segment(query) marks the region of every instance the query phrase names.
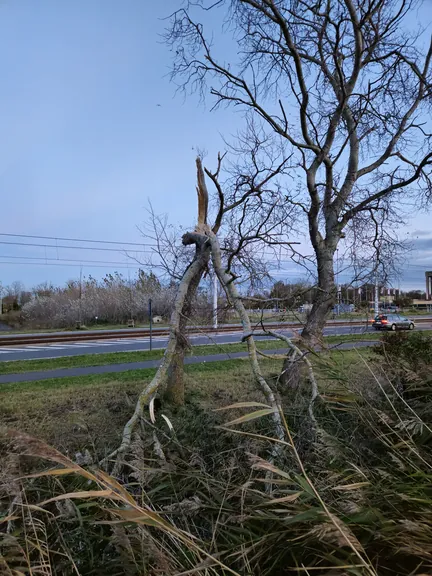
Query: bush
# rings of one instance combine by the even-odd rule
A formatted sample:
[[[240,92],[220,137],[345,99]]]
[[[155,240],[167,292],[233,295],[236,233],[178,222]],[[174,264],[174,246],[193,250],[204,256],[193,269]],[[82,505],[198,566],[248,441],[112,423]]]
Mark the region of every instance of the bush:
[[[375,352],[382,358],[382,365],[387,377],[396,387],[405,399],[409,398],[416,410],[422,415],[430,400],[432,393],[432,338],[421,332],[407,334],[403,332],[398,332],[394,334],[385,334],[382,338],[380,344],[375,348]]]
[[[16,329],[22,327],[24,320],[22,316],[22,312],[18,310],[19,311],[10,311],[5,313],[0,316],[1,322],[13,329]]]
[[[394,333],[384,333],[380,340],[380,345],[374,348],[379,355],[384,356],[388,363],[404,364],[414,371],[418,370],[423,366],[428,366],[432,365],[432,338],[421,332],[416,332],[410,333],[401,331]]]

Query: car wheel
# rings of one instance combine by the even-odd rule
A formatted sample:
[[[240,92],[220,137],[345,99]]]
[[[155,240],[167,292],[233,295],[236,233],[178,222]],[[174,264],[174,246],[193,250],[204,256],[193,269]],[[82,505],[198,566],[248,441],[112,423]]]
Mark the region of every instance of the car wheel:
[[[409,328],[409,330],[413,330],[415,326],[414,325],[413,323],[410,323]]]
[[[392,324],[391,327],[391,329],[392,331],[396,331],[396,324]]]

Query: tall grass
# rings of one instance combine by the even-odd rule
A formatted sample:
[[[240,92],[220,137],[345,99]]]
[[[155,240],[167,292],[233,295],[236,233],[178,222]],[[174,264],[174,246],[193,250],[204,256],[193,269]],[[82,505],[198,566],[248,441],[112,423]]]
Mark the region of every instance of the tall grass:
[[[340,366],[323,357],[314,362],[321,380],[321,398],[315,406],[316,430],[308,419],[308,386],[306,380],[295,393],[286,394],[280,407],[289,441],[285,443],[282,461],[272,464],[267,459],[272,442],[269,409],[251,401],[212,413],[191,405],[174,422],[174,433],[159,414],[155,425],[143,421],[141,433],[136,436],[124,475],[117,479],[94,466],[83,467],[46,444],[18,432],[6,431],[2,487],[3,515],[0,519],[0,574],[89,575],[281,575],[299,574],[354,575],[421,575],[432,574],[432,462],[430,445],[432,434],[432,391],[428,358],[414,361],[399,352],[396,359],[389,348],[376,361],[359,358],[359,365],[365,365],[356,378],[348,378]]]

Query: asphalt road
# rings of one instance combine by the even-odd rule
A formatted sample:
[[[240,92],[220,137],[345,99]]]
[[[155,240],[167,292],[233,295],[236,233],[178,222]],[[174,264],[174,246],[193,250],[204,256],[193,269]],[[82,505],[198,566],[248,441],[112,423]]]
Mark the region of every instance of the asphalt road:
[[[54,358],[90,354],[97,354],[117,352],[144,351],[150,349],[150,342],[148,337],[137,337],[103,340],[95,338],[95,340],[80,342],[69,342],[46,344],[35,344],[8,346],[0,346],[0,361],[27,360],[31,359]],[[218,334],[216,333],[190,336],[192,346],[200,345],[237,343],[241,341],[241,332],[237,331],[230,333],[225,332]],[[365,333],[370,333],[371,329],[367,331],[365,326],[333,326],[325,329],[325,335],[341,335]],[[166,348],[168,336],[160,336],[153,339],[152,346],[153,350]],[[432,319],[430,324],[421,325],[421,329],[432,328]],[[280,332],[292,336],[293,331],[289,329]]]
[[[32,344],[20,346],[0,346],[0,361],[6,361],[54,358],[91,354],[97,354],[118,352],[145,351],[150,349],[149,337],[130,338],[107,340],[96,340],[81,342],[70,342],[47,344]],[[200,345],[237,343],[241,341],[241,332],[196,335],[190,337],[192,346]],[[366,338],[373,330],[362,326],[330,326],[323,331],[325,335],[335,335],[364,334]],[[153,350],[165,348],[168,340],[167,336],[153,338]],[[416,330],[432,329],[432,319],[431,323],[419,324]],[[281,330],[281,333],[293,336],[293,330]],[[267,339],[261,337],[257,339]]]
[[[0,375],[0,385],[10,383],[16,383],[61,378],[83,376],[94,374],[100,374],[115,373],[134,370],[158,367],[160,360],[152,360],[148,361],[103,365],[102,366],[82,367],[37,371],[24,373]],[[185,358],[185,364],[189,364],[219,362],[234,359],[247,358],[248,352],[233,352],[202,356],[193,356]],[[348,349],[356,347],[363,347],[371,345],[371,341],[360,341],[358,342],[347,342],[337,346],[338,349]],[[266,351],[266,354],[286,354],[286,348],[272,350]]]
[[[4,348],[0,349],[1,360],[15,360],[49,358],[89,354],[97,354],[109,352],[140,351],[149,350],[149,338],[137,338],[136,339],[112,341],[77,343],[66,343],[59,345],[30,345],[5,352]],[[125,371],[149,368],[156,368],[161,360],[148,360],[148,361],[103,365],[99,366],[70,368],[38,371],[24,373],[0,375],[0,384],[25,382],[56,378],[83,376],[93,374],[116,373]],[[333,345],[339,349],[369,346],[373,341],[367,338],[374,330],[358,326],[356,327],[330,327],[325,329],[325,335],[337,335],[364,334],[364,341],[347,342]],[[190,337],[193,345],[220,344],[226,344],[240,342],[242,333],[237,332],[230,334],[226,333]],[[185,359],[185,364],[215,362],[246,357],[248,352],[228,352],[221,349],[221,353],[202,356],[190,356]],[[153,341],[153,349],[162,349],[166,348],[167,336]],[[286,348],[265,351],[269,354],[282,354],[286,352]],[[419,326],[417,330],[432,329],[432,323]],[[282,332],[288,335],[293,335],[292,330],[286,330]],[[257,339],[270,339],[266,337],[258,337]]]

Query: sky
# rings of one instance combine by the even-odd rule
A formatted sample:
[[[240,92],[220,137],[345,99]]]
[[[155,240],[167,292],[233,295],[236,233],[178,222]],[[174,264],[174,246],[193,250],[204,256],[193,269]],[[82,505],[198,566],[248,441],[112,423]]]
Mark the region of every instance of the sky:
[[[223,148],[222,135],[230,137],[241,124],[241,117],[230,108],[213,112],[194,95],[186,99],[177,93],[169,78],[171,55],[161,38],[166,22],[162,19],[181,5],[179,0],[148,1],[139,0],[3,0],[0,4],[0,73],[2,80],[0,95],[0,157],[1,233],[39,236],[133,242],[143,241],[137,228],[146,218],[149,200],[157,213],[168,212],[170,221],[187,226],[194,222],[196,201],[194,161],[197,149],[205,149],[210,160]],[[116,267],[125,274],[135,266],[122,252],[64,249],[68,242],[7,236],[0,236],[0,282],[5,285],[20,279],[28,288],[46,280],[60,285],[70,278],[79,276],[81,264],[85,275],[100,276]],[[432,268],[432,229],[429,215],[417,214],[407,221],[406,233],[417,243],[410,262],[415,264],[401,281],[406,288],[423,287],[424,266]],[[302,270],[285,269],[277,272],[278,278],[302,276]],[[58,248],[23,246],[4,242],[57,244]],[[124,268],[114,265],[108,268],[84,261],[124,262]],[[74,266],[65,266],[61,259],[77,260]],[[23,263],[19,256],[34,258]]]

